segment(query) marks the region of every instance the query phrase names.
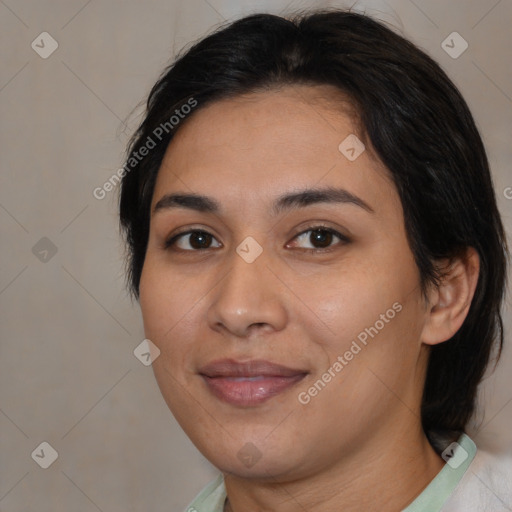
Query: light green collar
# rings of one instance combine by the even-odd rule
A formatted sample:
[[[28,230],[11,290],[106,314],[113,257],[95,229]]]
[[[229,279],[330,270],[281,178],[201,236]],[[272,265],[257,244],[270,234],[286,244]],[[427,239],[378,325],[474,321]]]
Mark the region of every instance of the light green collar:
[[[223,512],[225,500],[227,495],[224,483],[224,477],[222,473],[220,473],[215,480],[212,481],[204,488],[202,490],[188,507],[185,512]]]
[[[401,512],[438,512],[457,486],[476,454],[477,449],[475,444],[466,434],[462,434],[457,441],[449,445],[443,452],[443,458],[447,462],[436,476],[418,497],[407,507]]]

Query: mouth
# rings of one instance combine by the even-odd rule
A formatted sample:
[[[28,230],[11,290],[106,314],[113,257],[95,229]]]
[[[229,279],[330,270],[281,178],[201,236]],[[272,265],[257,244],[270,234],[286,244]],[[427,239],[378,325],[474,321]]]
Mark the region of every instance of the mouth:
[[[263,360],[254,360],[246,362],[239,362],[229,359],[225,359],[210,363],[200,369],[199,373],[211,393],[219,399],[229,404],[243,407],[256,406],[286,391],[298,383],[309,373],[305,370],[290,368]]]

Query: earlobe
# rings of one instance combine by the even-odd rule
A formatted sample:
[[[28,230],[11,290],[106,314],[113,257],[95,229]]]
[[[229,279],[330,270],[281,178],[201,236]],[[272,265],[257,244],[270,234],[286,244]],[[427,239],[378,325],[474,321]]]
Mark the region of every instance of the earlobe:
[[[456,257],[446,262],[446,266],[442,268],[443,273],[438,286],[429,293],[429,303],[426,313],[427,317],[422,333],[421,341],[426,344],[431,345],[439,344],[453,337],[462,325],[467,315],[475,292],[478,279],[480,262],[477,251],[469,246],[464,255]]]

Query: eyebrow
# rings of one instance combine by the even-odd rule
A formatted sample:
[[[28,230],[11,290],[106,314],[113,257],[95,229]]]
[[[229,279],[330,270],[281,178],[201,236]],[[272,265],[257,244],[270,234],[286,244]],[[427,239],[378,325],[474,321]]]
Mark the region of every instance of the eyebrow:
[[[361,208],[370,213],[375,213],[374,209],[361,198],[342,188],[327,187],[321,188],[306,189],[280,196],[275,200],[271,212],[274,216],[289,210],[296,208],[301,208],[320,203],[343,204],[352,204]],[[153,209],[153,214],[163,210],[178,208],[184,208],[203,212],[216,214],[221,212],[221,206],[218,201],[210,197],[193,193],[175,193],[165,195],[156,203]]]

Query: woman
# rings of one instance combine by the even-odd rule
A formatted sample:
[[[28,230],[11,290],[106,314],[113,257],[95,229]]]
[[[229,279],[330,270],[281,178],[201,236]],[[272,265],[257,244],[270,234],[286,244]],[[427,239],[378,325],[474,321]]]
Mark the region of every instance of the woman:
[[[334,10],[304,14],[291,20],[269,15],[253,15],[228,25],[196,44],[168,68],[151,91],[144,119],[131,142],[122,185],[119,213],[129,247],[128,277],[133,294],[140,302],[146,335],[159,355],[153,362],[154,373],[167,404],[188,436],[221,473],[191,504],[188,511],[362,511],[506,510],[512,500],[504,482],[495,488],[488,485],[475,446],[464,430],[475,408],[476,388],[495,349],[498,355],[503,341],[500,311],[506,274],[506,244],[483,145],[465,101],[437,64],[408,41],[364,15]],[[487,485],[475,487],[474,474]]]

